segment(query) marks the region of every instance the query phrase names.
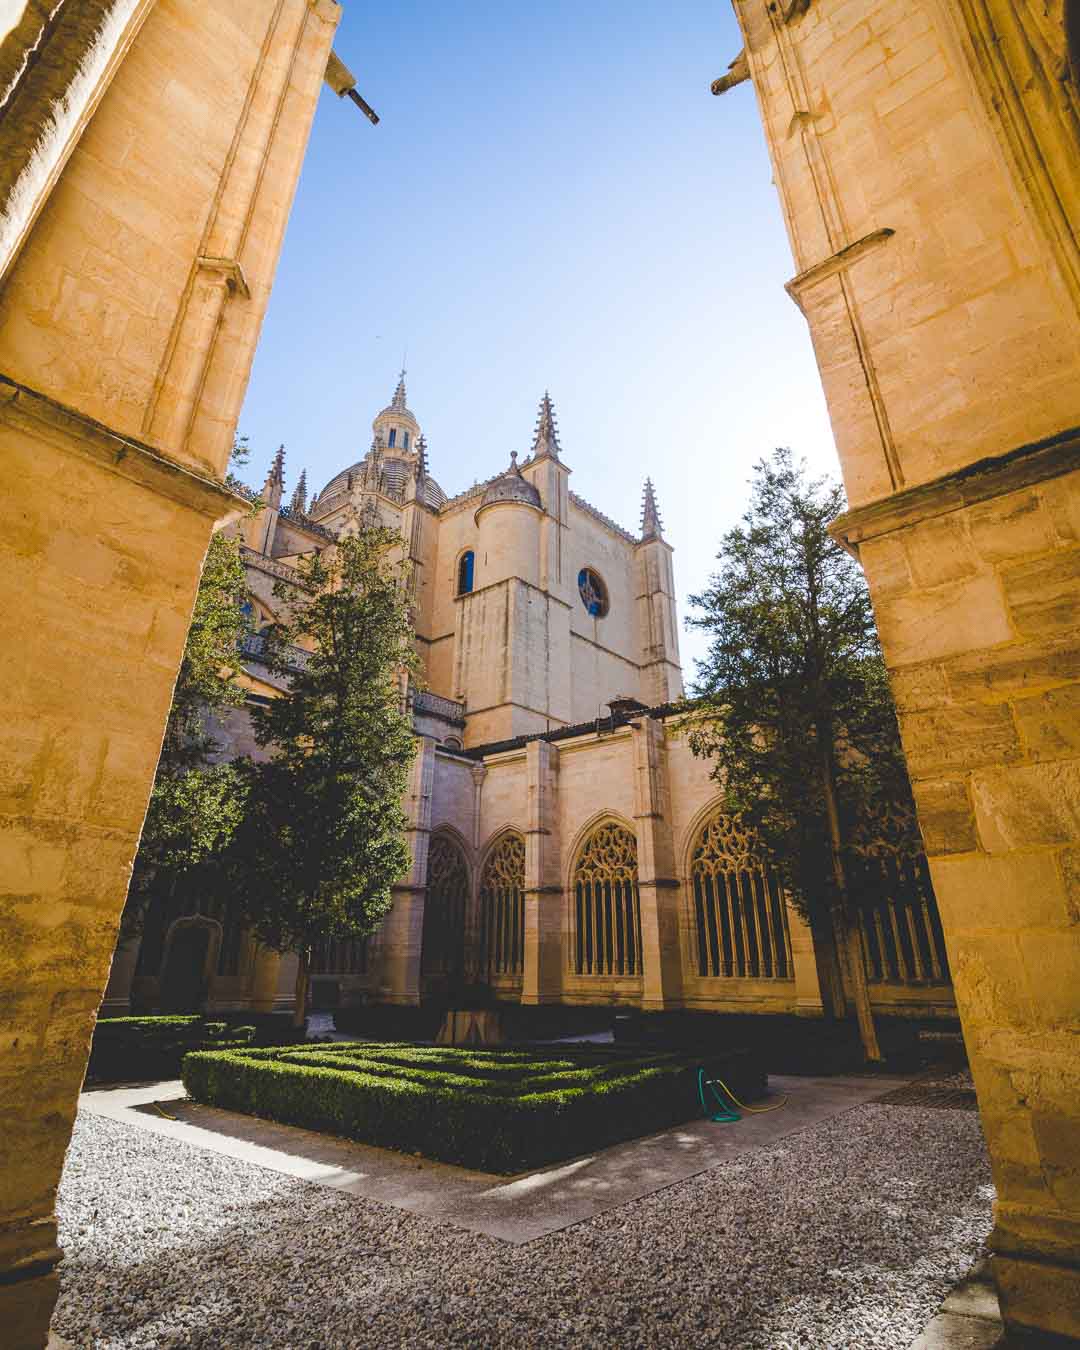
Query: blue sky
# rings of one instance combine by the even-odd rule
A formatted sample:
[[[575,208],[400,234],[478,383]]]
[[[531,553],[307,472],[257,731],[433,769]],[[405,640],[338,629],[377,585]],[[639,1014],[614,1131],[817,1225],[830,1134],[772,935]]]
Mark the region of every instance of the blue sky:
[[[241,421],[253,451],[246,477],[257,484],[278,442],[286,444],[290,488],[302,466],[315,487],[368,450],[373,415],[389,401],[406,350],[409,403],[427,435],[433,474],[450,495],[504,468],[513,449],[526,453],[543,389],[551,389],[573,489],[629,528],[637,528],[643,479],[652,475],[671,544],[683,618],[686,596],[705,583],[722,533],[743,511],[751,464],[775,445],[790,444],[820,470],[838,470],[806,325],[782,288],[793,268],[750,84],[715,99],[708,89],[742,45],[728,0],[583,0],[545,4],[400,0],[392,6],[346,1],[335,46],[382,120],[373,128],[353,105],[323,90]],[[701,638],[683,633],[683,656],[688,676]]]

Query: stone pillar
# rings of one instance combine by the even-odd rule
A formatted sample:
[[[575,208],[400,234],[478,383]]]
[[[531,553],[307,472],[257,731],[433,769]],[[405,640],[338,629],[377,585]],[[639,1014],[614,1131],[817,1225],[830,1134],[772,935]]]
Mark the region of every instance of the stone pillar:
[[[635,825],[637,838],[643,970],[642,1009],[656,1011],[679,1006],[682,996],[679,914],[682,892],[676,873],[664,726],[661,721],[646,716],[631,724],[635,774]]]
[[[556,1001],[560,998],[563,963],[561,934],[563,903],[558,807],[559,752],[556,746],[546,741],[533,740],[526,747],[528,793],[527,802],[524,961],[524,970],[521,1003],[533,1005]]]
[[[435,763],[435,739],[420,736],[405,805],[410,822],[407,830],[411,855],[410,869],[406,877],[393,887],[393,906],[383,923],[381,930],[378,997],[381,1002],[416,1005],[421,1001],[420,973],[428,856],[431,828],[432,793]]]
[[[94,4],[30,7],[2,44],[3,116],[0,120],[0,516],[0,605],[20,622],[0,656],[6,715],[0,733],[0,1287],[0,1339],[13,1350],[45,1345],[56,1282],[55,1197],[205,552],[212,529],[247,509],[221,482],[339,10],[324,0],[245,6],[218,0],[104,0]]]
[[[851,511],[839,526],[865,565],[899,710],[902,735],[945,935],[951,971],[997,1187],[994,1265],[1004,1314],[1014,1328],[1048,1328],[1080,1339],[1080,910],[1080,471],[1040,480],[1038,471],[1080,463],[1079,436],[1069,444],[921,493],[915,502],[895,498],[891,510]]]
[[[1080,671],[1080,196],[1075,4],[1023,4],[1013,0],[844,0],[806,5],[734,0],[746,48],[718,94],[750,74],[797,268],[786,289],[808,319],[851,507],[834,529],[865,566],[896,701],[998,1194],[992,1246],[1003,1315],[1011,1334],[1080,1339]]]
[[[277,996],[282,959],[280,954],[265,946],[255,945],[252,961],[250,988],[251,1009],[253,1013],[266,1014],[273,1012]]]
[[[798,1016],[822,1017],[824,1009],[817,957],[810,925],[785,899],[795,986],[795,1011]]]
[[[114,954],[104,998],[98,1015],[106,1017],[117,1017],[130,1015],[131,1011],[130,1003],[131,987],[137,963],[140,943],[137,937],[118,945]]]

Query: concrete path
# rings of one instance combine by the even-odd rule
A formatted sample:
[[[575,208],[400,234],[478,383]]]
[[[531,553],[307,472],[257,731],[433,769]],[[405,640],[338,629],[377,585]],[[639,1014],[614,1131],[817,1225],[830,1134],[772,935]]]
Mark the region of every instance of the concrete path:
[[[911,1345],[910,1350],[1002,1350],[1007,1344],[1000,1312],[997,1293],[990,1274],[988,1261],[982,1261],[975,1266],[968,1275],[946,1298],[939,1312]]]
[[[514,1244],[526,1243],[682,1181],[742,1153],[770,1145],[892,1090],[909,1080],[878,1075],[862,1077],[769,1077],[773,1095],[762,1106],[788,1095],[788,1104],[779,1110],[746,1116],[736,1125],[700,1120],[514,1178],[498,1177],[189,1102],[179,1081],[87,1091],[80,1097],[80,1109],[343,1192],[378,1201]]]

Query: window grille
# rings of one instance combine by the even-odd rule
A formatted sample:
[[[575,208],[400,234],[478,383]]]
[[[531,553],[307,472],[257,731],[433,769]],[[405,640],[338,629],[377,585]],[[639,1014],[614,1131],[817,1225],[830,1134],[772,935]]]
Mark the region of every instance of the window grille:
[[[616,822],[606,822],[592,833],[581,850],[574,874],[576,932],[574,957],[576,973],[590,975],[641,976],[642,963],[636,838],[630,831]]]
[[[368,970],[369,938],[359,939],[331,939],[316,945],[312,952],[311,975],[354,975],[366,974]]]
[[[464,927],[469,888],[468,865],[459,847],[450,836],[437,834],[432,837],[429,849],[421,956],[421,973],[426,974],[442,974],[457,978],[462,974],[464,965]]]
[[[793,972],[786,906],[776,875],[756,854],[750,834],[733,817],[719,812],[704,825],[690,860],[697,936],[699,975],[708,977],[792,979]]]
[[[865,874],[858,879],[863,893],[879,894],[882,898],[866,904],[860,909],[859,924],[868,982],[908,985],[946,985],[950,983],[943,933],[925,856],[907,860],[885,855],[865,859]]]
[[[505,834],[486,859],[482,875],[480,900],[483,960],[488,974],[522,974],[524,961],[524,932],[525,842],[519,834]]]

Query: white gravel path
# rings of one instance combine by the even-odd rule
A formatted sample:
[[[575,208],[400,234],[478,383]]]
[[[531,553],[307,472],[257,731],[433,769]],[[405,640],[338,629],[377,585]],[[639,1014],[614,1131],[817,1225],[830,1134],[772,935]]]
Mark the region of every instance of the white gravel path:
[[[61,1239],[67,1253],[54,1329],[79,1347],[256,1347],[509,1346],[730,1347],[744,1350],[905,1349],[979,1255],[989,1231],[992,1192],[977,1113],[870,1104],[527,1246],[511,1246],[367,1200],[346,1196],[100,1117],[79,1117],[60,1192]]]

